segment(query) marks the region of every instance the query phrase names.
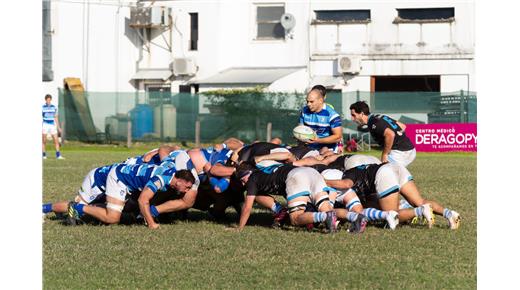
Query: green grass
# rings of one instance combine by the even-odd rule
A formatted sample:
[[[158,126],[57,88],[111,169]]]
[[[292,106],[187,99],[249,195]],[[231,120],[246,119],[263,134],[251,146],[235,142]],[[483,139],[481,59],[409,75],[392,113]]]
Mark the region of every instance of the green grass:
[[[476,154],[451,153],[447,154],[419,154],[413,164],[409,167],[423,195],[459,212],[464,220],[459,231],[448,231],[446,220],[438,216],[436,226],[430,230],[420,226],[401,226],[395,231],[369,226],[364,234],[352,235],[344,231],[331,235],[295,230],[269,229],[270,213],[257,208],[244,232],[238,233],[225,230],[225,225],[211,221],[204,212],[190,210],[188,220],[161,225],[160,230],[152,231],[141,225],[129,226],[99,226],[89,225],[74,227],[63,226],[59,221],[47,218],[43,226],[43,288],[48,289],[87,289],[206,288],[244,289],[249,288],[277,288],[421,289],[476,289],[477,234],[476,219]],[[43,202],[74,198],[84,176],[91,168],[122,160],[152,148],[145,145],[130,150],[111,146],[76,146],[65,147],[64,156],[68,159],[58,161],[53,158],[53,152],[49,152],[49,159],[43,161]],[[230,221],[237,217],[234,211],[229,209]]]

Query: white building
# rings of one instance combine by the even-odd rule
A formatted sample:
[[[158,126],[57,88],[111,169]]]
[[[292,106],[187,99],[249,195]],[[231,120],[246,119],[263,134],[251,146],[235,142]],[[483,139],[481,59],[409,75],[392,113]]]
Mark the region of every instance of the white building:
[[[191,0],[169,1],[53,0],[51,4],[52,69],[54,73],[54,81],[44,82],[44,91],[54,94],[65,77],[79,77],[87,90],[98,92],[145,92],[161,89],[174,92],[193,92],[224,88],[266,86],[269,91],[303,92],[314,84],[322,84],[331,89],[343,92],[362,91],[429,91],[446,92],[475,90],[474,47],[474,1],[427,1],[411,0],[391,1],[369,0],[285,1]]]

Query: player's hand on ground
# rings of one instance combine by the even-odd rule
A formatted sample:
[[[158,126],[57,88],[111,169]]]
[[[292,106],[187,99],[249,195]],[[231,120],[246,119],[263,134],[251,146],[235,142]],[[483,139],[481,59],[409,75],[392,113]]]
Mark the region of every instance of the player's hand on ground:
[[[230,226],[226,226],[225,229],[226,231],[235,232],[239,232],[243,229],[241,229],[236,225],[228,225]]]
[[[160,228],[160,225],[156,223],[152,223],[154,224],[149,224],[148,227],[150,229],[156,229]]]

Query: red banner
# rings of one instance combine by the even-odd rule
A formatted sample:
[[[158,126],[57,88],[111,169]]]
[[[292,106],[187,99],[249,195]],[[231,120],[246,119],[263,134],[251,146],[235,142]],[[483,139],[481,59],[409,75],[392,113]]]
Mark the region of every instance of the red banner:
[[[440,123],[438,124],[406,124],[406,134],[415,146],[418,152],[437,152],[460,151],[464,151],[477,152],[477,123]]]

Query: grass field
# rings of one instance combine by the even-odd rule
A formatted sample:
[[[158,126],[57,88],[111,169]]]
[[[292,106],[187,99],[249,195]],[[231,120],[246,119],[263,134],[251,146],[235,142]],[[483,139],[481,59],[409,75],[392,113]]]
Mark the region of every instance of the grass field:
[[[270,212],[257,208],[242,234],[225,230],[226,225],[213,222],[204,211],[190,210],[187,221],[177,221],[171,224],[163,224],[159,230],[152,231],[141,225],[123,226],[98,226],[90,225],[67,227],[48,216],[43,225],[43,288],[48,289],[145,289],[214,288],[237,289],[258,288],[407,289],[475,289],[477,285],[477,199],[476,190],[477,162],[476,154],[455,153],[439,154],[420,154],[409,168],[423,195],[459,212],[463,218],[459,231],[450,231],[444,218],[437,216],[435,227],[430,230],[421,226],[400,226],[394,231],[371,226],[362,235],[353,235],[344,231],[331,235],[303,231],[273,229],[269,227],[271,221]],[[48,151],[49,159],[43,161],[43,202],[73,199],[86,173],[94,167],[124,160],[128,157],[140,154],[154,147],[146,146],[130,149],[106,146],[68,146],[63,152],[66,160],[54,160],[52,151]],[[229,209],[229,222],[237,218],[234,210]]]

